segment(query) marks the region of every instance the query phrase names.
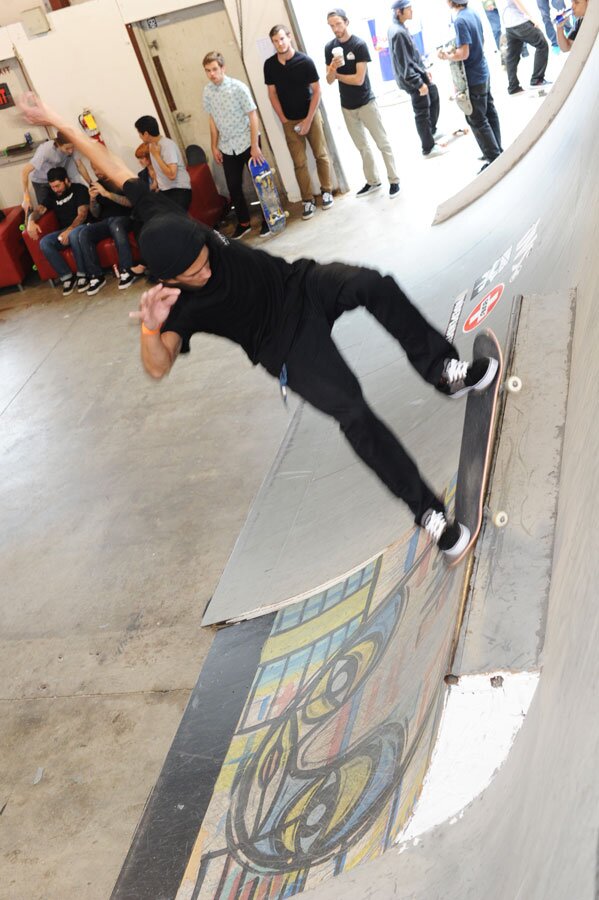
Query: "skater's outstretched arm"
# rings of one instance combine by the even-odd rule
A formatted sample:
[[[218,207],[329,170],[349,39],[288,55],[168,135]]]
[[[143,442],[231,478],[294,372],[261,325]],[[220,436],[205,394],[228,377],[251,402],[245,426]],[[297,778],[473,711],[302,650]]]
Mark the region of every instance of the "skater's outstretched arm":
[[[168,317],[171,308],[178,299],[180,292],[178,288],[169,287],[158,284],[142,294],[138,311],[130,312],[129,316],[141,322],[141,353],[142,363],[146,371],[152,378],[161,379],[170,371],[179,353],[182,342],[181,337],[177,333],[170,331],[160,332],[160,329]]]
[[[28,92],[20,99],[18,104],[20,112],[29,124],[37,125],[52,126],[62,133],[75,146],[77,150],[91,162],[94,167],[98,167],[120,190],[125,181],[137,177],[129,170],[125,163],[100,143],[89,138],[77,127],[73,127],[54,110],[48,106],[34,93]]]

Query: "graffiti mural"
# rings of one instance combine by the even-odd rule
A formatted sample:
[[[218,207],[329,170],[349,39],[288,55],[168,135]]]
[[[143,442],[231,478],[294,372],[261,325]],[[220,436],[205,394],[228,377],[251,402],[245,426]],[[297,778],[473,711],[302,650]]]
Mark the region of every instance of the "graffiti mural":
[[[265,642],[255,676],[176,899],[260,900],[290,897],[387,850],[404,826],[419,794],[428,763],[439,718],[443,679],[451,650],[457,610],[452,572],[416,531],[334,585],[280,611]]]

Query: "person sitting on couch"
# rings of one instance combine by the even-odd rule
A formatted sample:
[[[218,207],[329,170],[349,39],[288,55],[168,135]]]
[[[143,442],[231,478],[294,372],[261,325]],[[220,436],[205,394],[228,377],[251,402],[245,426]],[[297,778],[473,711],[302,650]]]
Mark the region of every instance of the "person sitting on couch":
[[[44,205],[38,205],[28,218],[27,233],[32,240],[38,240],[42,231],[37,223],[48,210],[54,211],[60,226],[58,230],[42,236],[40,240],[40,249],[61,280],[64,297],[73,292],[77,279],[85,278],[85,264],[81,249],[79,238],[81,230],[88,218],[90,201],[88,189],[80,183],[71,183],[64,167],[59,166],[49,169],[47,176],[50,190]],[[73,274],[61,252],[69,245],[72,249],[77,268],[77,275]]]

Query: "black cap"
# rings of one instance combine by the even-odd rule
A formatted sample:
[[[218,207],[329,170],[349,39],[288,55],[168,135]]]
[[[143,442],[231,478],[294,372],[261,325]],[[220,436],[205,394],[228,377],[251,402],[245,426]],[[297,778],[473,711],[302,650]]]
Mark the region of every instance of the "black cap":
[[[344,9],[340,8],[335,8],[327,13],[327,19],[332,16],[337,16],[345,20],[345,21],[349,21],[346,13]]]
[[[190,218],[176,213],[166,213],[152,218],[143,226],[139,241],[141,254],[152,275],[159,279],[173,279],[187,270],[197,258],[207,241],[207,232],[201,225]]]

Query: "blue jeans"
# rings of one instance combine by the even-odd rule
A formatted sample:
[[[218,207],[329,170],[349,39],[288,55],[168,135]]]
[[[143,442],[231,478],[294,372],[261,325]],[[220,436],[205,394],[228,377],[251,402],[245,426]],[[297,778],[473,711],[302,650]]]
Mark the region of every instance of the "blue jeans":
[[[58,241],[58,237],[66,228],[44,235],[40,240],[40,248],[48,261],[63,281],[69,279],[73,274],[61,251],[70,246],[75,259],[78,274],[85,274],[85,265],[80,244],[81,231],[87,227],[82,225],[77,227],[69,234],[69,245],[64,245]]]
[[[553,47],[557,47],[558,46],[556,33],[551,19],[551,15],[549,5],[549,0],[537,0],[537,4],[542,16],[546,34]],[[552,6],[559,11],[565,8],[564,0],[552,0]]]
[[[127,216],[114,216],[101,221],[89,223],[83,227],[79,239],[81,249],[84,262],[84,272],[91,277],[102,277],[102,272],[95,245],[104,238],[111,237],[114,241],[118,255],[120,271],[128,271],[133,264],[132,252],[129,242],[128,233],[131,227],[131,219]]]
[[[485,10],[487,18],[492,30],[498,51],[500,49],[501,29],[501,20],[500,15],[497,9],[492,10]]]

